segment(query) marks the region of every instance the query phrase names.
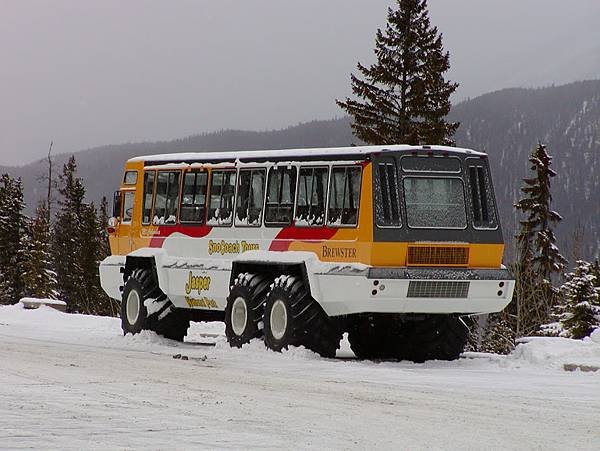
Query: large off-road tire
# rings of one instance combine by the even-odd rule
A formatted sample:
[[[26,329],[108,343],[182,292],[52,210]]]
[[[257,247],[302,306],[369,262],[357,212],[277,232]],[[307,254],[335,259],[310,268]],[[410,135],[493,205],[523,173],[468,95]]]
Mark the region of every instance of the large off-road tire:
[[[390,341],[394,340],[398,332],[398,325],[394,323],[395,315],[362,315],[352,321],[348,329],[348,339],[351,348],[358,359],[370,359],[377,360],[394,358],[393,353],[390,347]]]
[[[457,360],[466,346],[469,331],[465,324],[459,317],[451,315],[426,315],[424,319],[405,321],[402,326],[400,339],[392,342],[393,353],[396,358],[403,360],[410,360],[416,362],[423,362],[429,360]]]
[[[271,281],[263,275],[247,273],[241,273],[236,278],[228,296],[225,312],[225,332],[229,346],[239,348],[253,339],[262,336],[262,331],[259,325],[262,320],[265,300],[270,287]]]
[[[291,346],[304,346],[324,357],[333,358],[340,344],[342,334],[337,322],[328,317],[321,307],[310,295],[302,279],[294,276],[282,275],[275,280],[267,297],[264,312],[264,340],[267,347],[278,352]]]
[[[179,341],[183,341],[189,327],[189,320],[185,314],[175,309],[172,303],[159,287],[151,271],[147,269],[135,269],[131,274],[124,287],[121,308],[122,329],[125,334],[136,334],[144,330],[151,330],[167,338]]]

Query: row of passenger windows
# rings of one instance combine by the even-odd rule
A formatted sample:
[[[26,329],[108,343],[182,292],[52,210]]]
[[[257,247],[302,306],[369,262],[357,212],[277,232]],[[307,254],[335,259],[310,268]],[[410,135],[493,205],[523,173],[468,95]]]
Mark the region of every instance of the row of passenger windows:
[[[183,173],[183,181],[181,171],[145,171],[144,176],[144,187],[142,213],[142,224],[171,225],[179,222],[183,224],[206,224],[212,226],[259,226],[263,223],[268,226],[285,226],[293,223],[299,226],[319,227],[327,224],[333,226],[356,226],[358,221],[361,175],[361,166],[334,166],[330,171],[329,167],[302,167],[287,166],[269,168],[268,177],[266,168],[212,170],[210,174],[206,171],[191,171]]]

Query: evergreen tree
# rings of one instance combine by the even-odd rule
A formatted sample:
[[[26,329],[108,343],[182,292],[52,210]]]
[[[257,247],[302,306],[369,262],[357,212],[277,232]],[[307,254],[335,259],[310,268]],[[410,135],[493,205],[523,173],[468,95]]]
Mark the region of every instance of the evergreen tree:
[[[48,209],[46,203],[42,202],[37,208],[35,217],[28,224],[26,238],[23,244],[22,249],[25,256],[22,276],[25,288],[25,292],[27,296],[39,298],[55,298],[57,295],[56,274],[52,268],[51,240],[50,225],[48,222]]]
[[[498,354],[508,354],[515,348],[515,333],[510,315],[506,312],[498,312],[488,316],[488,323],[482,338],[479,351]]]
[[[12,178],[7,174],[0,176],[0,304],[15,304],[24,294],[24,286],[22,276],[24,257],[21,247],[25,239],[26,219],[23,213],[24,208],[23,191],[21,180]]]
[[[529,159],[534,176],[524,179],[524,185],[521,190],[525,196],[514,206],[526,216],[521,222],[521,232],[516,236],[518,243],[518,260],[516,266],[516,276],[515,299],[517,303],[517,337],[537,331],[541,325],[547,322],[554,303],[556,290],[552,287],[552,276],[562,270],[566,261],[556,246],[552,225],[559,222],[562,218],[559,214],[551,209],[552,196],[550,192],[551,180],[557,173],[551,169],[552,158],[546,151],[546,147],[540,143],[534,150]]]
[[[97,314],[99,305],[98,301],[102,291],[100,287],[99,278],[99,248],[100,241],[98,220],[96,208],[93,204],[83,205],[80,220],[80,243],[82,250],[85,249],[80,258],[81,274],[81,278],[83,285],[87,289],[80,296],[80,311],[87,313]]]
[[[108,237],[105,229],[107,220],[107,202],[103,198],[99,220],[97,208],[92,204],[84,203],[85,189],[80,178],[76,176],[76,163],[73,156],[64,166],[60,181],[59,192],[61,197],[55,223],[52,244],[59,292],[62,299],[66,301],[69,311],[91,314],[114,315],[119,311],[112,300],[105,294],[100,285],[99,264],[108,254]]]
[[[443,50],[442,37],[437,28],[430,25],[426,0],[398,0],[398,9],[388,8],[388,21],[385,31],[377,29],[375,54],[378,61],[368,68],[359,63],[357,67],[363,79],[351,74],[352,93],[361,100],[335,101],[353,118],[352,127],[355,135],[364,142],[370,144],[453,144],[451,139],[459,124],[445,121],[451,106],[449,98],[459,85],[443,79],[449,68],[449,53]]]
[[[597,277],[596,268],[590,263],[580,260],[576,264],[575,271],[567,275],[567,280],[560,288],[559,292],[562,297],[562,302],[555,306],[554,310],[557,321],[542,327],[543,332],[548,335],[556,335],[569,338],[580,339],[590,335],[596,328],[600,327],[600,282]]]
[[[109,235],[107,229],[109,220],[108,207],[108,202],[106,197],[102,197],[101,201],[99,214],[98,219],[99,227],[98,234],[100,242],[99,243],[100,261],[110,255]]]
[[[82,246],[81,233],[81,219],[84,208],[85,189],[80,179],[76,177],[76,159],[72,156],[64,165],[60,180],[59,192],[61,196],[53,230],[52,250],[53,256],[53,263],[56,273],[59,294],[61,299],[67,302],[67,309],[71,312],[81,312],[81,301],[84,297],[86,289],[82,275],[82,256],[90,251]]]

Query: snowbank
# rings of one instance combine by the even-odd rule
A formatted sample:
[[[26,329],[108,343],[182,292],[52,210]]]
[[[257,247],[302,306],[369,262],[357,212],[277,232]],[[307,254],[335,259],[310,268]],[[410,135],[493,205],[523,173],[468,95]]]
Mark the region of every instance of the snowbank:
[[[542,337],[531,337],[523,339],[517,346],[513,353],[506,357],[507,361],[516,364],[527,364],[559,369],[568,369],[578,367],[589,367],[592,371],[595,367],[597,373],[600,375],[600,330],[596,330],[592,337],[588,337],[582,340],[576,340],[564,338]]]

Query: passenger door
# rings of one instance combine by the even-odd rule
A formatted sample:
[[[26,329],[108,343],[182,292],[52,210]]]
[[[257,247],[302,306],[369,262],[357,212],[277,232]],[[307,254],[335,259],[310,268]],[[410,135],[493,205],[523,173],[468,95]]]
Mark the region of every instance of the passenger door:
[[[137,215],[135,215],[135,211],[136,201],[135,203],[136,190],[128,188],[120,190],[120,219],[117,232],[118,240],[118,253],[121,255],[126,255],[134,249],[134,232],[135,228],[133,222]]]

